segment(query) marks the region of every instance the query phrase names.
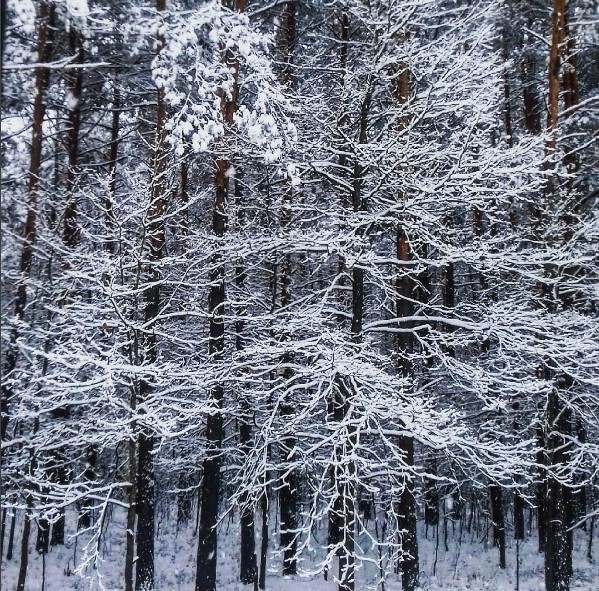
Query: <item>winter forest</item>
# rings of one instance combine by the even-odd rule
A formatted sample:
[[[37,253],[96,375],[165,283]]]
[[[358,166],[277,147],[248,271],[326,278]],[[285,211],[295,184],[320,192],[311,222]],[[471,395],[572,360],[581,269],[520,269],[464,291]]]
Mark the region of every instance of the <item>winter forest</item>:
[[[599,0],[2,0],[2,191],[1,582],[5,591],[595,591],[599,581]]]

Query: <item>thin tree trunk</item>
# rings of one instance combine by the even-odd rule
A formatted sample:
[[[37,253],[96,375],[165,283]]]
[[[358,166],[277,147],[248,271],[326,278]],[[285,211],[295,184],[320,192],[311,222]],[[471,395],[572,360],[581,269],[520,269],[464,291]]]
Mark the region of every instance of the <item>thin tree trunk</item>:
[[[493,524],[493,545],[499,549],[500,557],[499,565],[501,569],[506,569],[506,542],[505,523],[503,505],[503,496],[501,487],[498,485],[493,485],[489,486],[491,505],[491,516]]]
[[[269,513],[268,492],[265,487],[261,501],[262,522],[261,535],[260,567],[259,574],[259,589],[266,590],[266,581],[267,559],[268,551],[269,529]]]
[[[11,517],[11,521],[7,546],[7,550],[6,559],[11,561],[13,557],[14,541],[15,536],[16,516],[16,511],[17,510],[13,509]]]
[[[133,573],[135,557],[135,533],[137,490],[136,484],[137,480],[136,450],[137,446],[135,435],[136,431],[136,421],[133,421],[131,426],[132,434],[129,439],[127,447],[128,459],[128,477],[129,483],[128,492],[128,505],[126,523],[126,539],[124,576],[125,582],[125,591],[133,591],[134,587],[134,582]],[[137,394],[134,386],[131,387],[130,406],[133,415],[136,411]]]
[[[106,218],[106,226],[107,230],[106,247],[110,253],[114,253],[116,245],[116,222],[114,210],[116,195],[117,177],[116,173],[118,156],[121,103],[121,93],[115,76],[113,83],[113,97],[111,127],[109,151],[108,158],[108,166],[109,184],[104,206]]]

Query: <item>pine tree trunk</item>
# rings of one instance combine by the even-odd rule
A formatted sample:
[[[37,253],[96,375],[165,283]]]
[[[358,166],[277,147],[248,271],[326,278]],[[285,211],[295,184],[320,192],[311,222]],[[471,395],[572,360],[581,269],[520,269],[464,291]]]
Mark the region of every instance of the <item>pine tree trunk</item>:
[[[21,278],[17,286],[14,316],[18,322],[23,321],[27,300],[27,280],[31,273],[36,236],[38,188],[43,146],[43,122],[46,109],[45,94],[50,78],[50,68],[39,67],[35,71],[35,91],[33,107],[32,136],[30,151],[30,160],[28,176],[28,206],[25,225],[22,236],[23,243],[20,261],[20,269]],[[8,378],[17,365],[17,341],[19,337],[19,329],[16,325],[11,331],[8,343],[5,350],[5,362],[0,393],[0,440],[5,440],[9,420],[10,404],[13,394],[13,386]],[[42,0],[39,5],[39,19],[37,49],[37,56],[39,64],[49,62],[51,58],[54,33],[54,19],[55,7],[54,2]]]
[[[223,388],[220,384],[213,387],[210,397],[215,409],[207,418],[206,433],[206,456],[203,462],[203,477],[201,489],[199,534],[195,591],[216,591],[217,543],[217,527],[220,493],[221,452],[223,433],[223,425],[222,410],[224,394]],[[209,338],[209,354],[212,362],[221,361],[224,348],[224,331],[223,306],[225,302],[225,263],[219,255],[215,255],[210,276],[210,288],[208,302],[210,315]],[[216,161],[215,174],[215,198],[213,211],[212,232],[217,239],[224,238],[226,230],[228,185],[226,180],[230,162],[221,155]],[[234,83],[230,100],[222,90],[220,96],[221,111],[226,130],[232,123],[237,101],[238,89],[237,81],[239,63],[233,49],[222,50],[224,60],[234,73]],[[243,0],[237,0],[233,5],[237,13],[243,10]]]
[[[254,507],[250,505],[249,494],[243,494],[240,501],[240,581],[244,584],[252,584],[257,576],[256,567],[254,520]],[[239,421],[239,435],[241,450],[245,460],[251,450],[252,430],[250,422],[251,410],[244,392],[239,392],[239,403],[241,414]],[[241,233],[244,223],[244,205],[242,201],[242,182],[243,174],[241,168],[237,167],[234,174],[234,191],[236,218],[236,231]],[[236,339],[236,351],[242,351],[244,347],[244,322],[242,317],[246,310],[244,305],[237,310],[237,318],[235,323]],[[243,259],[239,258],[236,263],[235,274],[235,283],[241,300],[245,286],[246,276]]]
[[[570,428],[571,412],[561,399],[559,388],[565,397],[569,379],[565,376],[556,376],[555,383],[549,395],[546,414],[546,443],[547,465],[545,524],[545,586],[547,591],[569,591],[572,567],[571,558],[572,543],[569,528],[571,500],[568,487],[561,482],[554,474],[569,461],[568,439]],[[547,157],[552,158],[556,153],[559,109],[561,68],[564,49],[564,40],[567,18],[567,0],[553,0],[553,6],[551,39],[548,68],[547,129],[549,136],[546,149]],[[575,91],[566,80],[566,96]],[[548,193],[553,188],[549,182]]]
[[[398,528],[401,533],[401,557],[402,587],[403,591],[415,591],[419,584],[419,563],[417,529],[417,509],[414,494],[413,476],[408,471],[405,475],[397,512]],[[396,255],[398,263],[398,273],[396,283],[396,315],[399,320],[414,315],[414,301],[418,296],[418,289],[411,274],[411,262],[413,258],[409,239],[400,221],[396,231]],[[404,378],[411,378],[413,373],[412,363],[409,357],[413,348],[413,333],[409,330],[413,323],[402,323],[401,327],[405,331],[397,333],[397,344],[399,356],[398,374]],[[409,99],[410,72],[406,64],[400,62],[396,90],[396,99],[400,107],[405,107]],[[398,442],[398,447],[402,451],[404,460],[407,466],[414,466],[414,442],[412,437],[402,435]],[[398,118],[398,132],[403,134],[409,123],[407,116],[403,115]],[[407,41],[407,33],[402,33],[402,41]],[[404,196],[400,193],[397,200],[403,200]]]
[[[165,238],[164,217],[166,210],[166,165],[165,140],[166,107],[163,88],[157,88],[156,127],[154,151],[153,174],[151,186],[151,202],[149,211],[147,233],[149,245],[147,277],[150,284],[144,291],[145,305],[145,322],[151,331],[142,336],[144,362],[150,366],[157,361],[157,339],[152,327],[158,317],[160,306],[160,271],[158,265],[164,254]],[[137,518],[136,541],[137,558],[136,565],[136,591],[145,591],[154,588],[155,493],[154,476],[154,435],[142,424],[138,433],[137,455]],[[139,387],[139,401],[143,406],[154,388],[147,379],[141,379]],[[165,43],[163,35],[159,32],[157,36],[157,55],[160,55]],[[163,14],[166,9],[166,0],[156,0],[156,11]]]

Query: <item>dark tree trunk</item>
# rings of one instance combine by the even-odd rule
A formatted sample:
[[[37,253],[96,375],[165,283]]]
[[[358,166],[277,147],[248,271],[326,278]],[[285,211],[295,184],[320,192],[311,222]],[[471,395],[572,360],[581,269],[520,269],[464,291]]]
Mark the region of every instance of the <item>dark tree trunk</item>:
[[[411,478],[406,478],[405,484],[400,496],[398,516],[399,527],[404,533],[402,537],[402,560],[401,564],[402,576],[402,591],[415,591],[419,585],[419,558],[417,534],[417,508],[414,493],[414,485]],[[412,437],[402,437],[399,443],[399,447],[404,453],[406,464],[412,466],[414,462],[414,442]]]
[[[157,341],[153,326],[159,316],[160,300],[160,271],[157,264],[163,258],[165,242],[164,215],[166,211],[166,170],[165,135],[166,109],[163,87],[157,90],[156,127],[154,150],[153,175],[151,186],[151,202],[149,211],[147,232],[149,243],[149,259],[147,275],[150,286],[145,289],[145,322],[151,332],[142,335],[144,362],[150,365],[157,361]],[[154,474],[154,436],[142,423],[139,430],[137,446],[137,489],[136,510],[137,514],[136,541],[137,558],[136,565],[136,589],[146,591],[154,588],[155,495]],[[152,384],[145,378],[140,381],[139,390],[139,401],[144,405],[153,388]],[[161,52],[165,42],[162,33],[157,34],[157,56]],[[162,14],[166,9],[166,0],[156,0],[156,10]]]
[[[505,524],[503,504],[503,496],[501,487],[498,485],[491,485],[489,488],[491,504],[491,517],[493,525],[493,545],[499,549],[500,558],[499,565],[501,569],[506,569],[506,543]]]
[[[23,243],[20,261],[20,270],[21,278],[17,286],[14,316],[18,322],[23,320],[27,303],[27,279],[31,273],[36,235],[38,187],[43,145],[43,122],[46,109],[45,93],[50,77],[50,69],[42,67],[36,69],[35,74],[32,132],[28,178],[28,206],[25,225],[22,235]],[[11,331],[5,354],[5,359],[2,383],[0,387],[0,440],[5,440],[9,420],[10,404],[13,394],[13,386],[8,378],[17,365],[17,341],[19,337],[19,329],[16,325]],[[45,63],[50,61],[52,54],[55,6],[53,2],[42,0],[39,6],[39,19],[37,49],[38,63]]]
[[[570,585],[571,561],[571,549],[568,528],[568,511],[567,506],[570,500],[566,487],[556,478],[550,472],[547,478],[546,516],[545,559],[545,587],[547,591],[569,591]],[[554,389],[550,394],[547,412],[548,431],[550,434],[547,438],[547,450],[549,462],[549,470],[564,464],[568,460],[564,437],[567,433],[566,423],[568,419],[569,411],[563,407],[558,392]]]
[[[280,516],[280,542],[283,549],[283,575],[293,575],[297,573],[297,562],[296,558],[297,544],[297,535],[294,531],[297,527],[297,517],[299,506],[299,478],[296,470],[292,467],[284,478],[279,494]],[[283,458],[289,458],[295,448],[296,440],[294,436],[288,436],[283,439],[281,446],[281,454]],[[281,415],[284,419],[293,415],[293,407],[286,405],[281,407]]]
[[[93,446],[89,446],[86,450],[86,467],[83,476],[86,482],[90,485],[94,481],[96,476],[97,452],[96,448]],[[93,514],[93,501],[86,498],[82,499],[81,509],[78,518],[78,530],[90,527],[92,523]],[[62,530],[62,535],[63,541],[60,543],[64,543],[64,524]],[[52,536],[54,539],[54,528],[53,530]]]
[[[434,479],[427,478],[425,481],[425,505],[424,510],[425,524],[428,526],[436,526],[439,521],[439,493],[437,483]],[[437,475],[437,464],[434,458],[428,462],[427,471],[433,475]]]
[[[137,501],[137,519],[136,542],[137,553],[136,570],[136,590],[146,591],[154,588],[154,541],[155,519],[155,497],[153,453],[154,442],[153,437],[141,431],[138,440]],[[141,392],[142,400],[145,393]]]
[[[31,525],[31,517],[29,508],[25,510],[23,532],[21,540],[20,563],[16,591],[25,591],[25,587],[27,575],[29,554],[29,541]],[[28,501],[28,505],[32,504],[30,498]]]
[[[37,524],[37,534],[35,547],[37,552],[41,554],[45,554],[49,551],[49,547],[50,525],[48,519],[44,518],[39,518]]]
[[[81,99],[83,83],[83,74],[82,69],[78,69],[71,75],[67,76],[67,85],[70,103],[67,112],[68,127],[66,143],[68,162],[66,185],[67,202],[64,215],[63,241],[70,248],[76,247],[79,241],[80,231],[78,225],[77,201],[74,192],[78,165],[79,145],[79,135],[81,120]],[[77,56],[76,63],[83,63],[83,40],[81,32],[75,27],[71,25],[69,33],[69,50]]]
[[[250,503],[249,494],[244,494],[241,499],[240,506],[240,532],[241,536],[240,551],[240,581],[245,584],[253,583],[257,575],[257,567],[255,551],[254,508]],[[239,433],[241,450],[245,459],[251,450],[252,430],[250,422],[251,412],[245,393],[241,391],[239,395],[241,415],[239,421]],[[244,205],[242,201],[242,171],[239,166],[235,173],[234,182],[234,189],[236,220],[236,231],[241,232],[244,222]],[[241,351],[244,347],[244,323],[242,316],[245,312],[245,306],[237,310],[238,317],[235,322],[236,338],[236,350]],[[246,276],[244,262],[241,258],[236,262],[235,277],[235,283],[240,295],[240,299],[244,299],[242,295],[245,286]]]
[[[114,207],[116,195],[117,179],[116,173],[118,156],[121,103],[121,93],[115,76],[113,83],[113,99],[110,141],[108,159],[109,188],[104,205],[106,217],[106,226],[107,230],[106,247],[109,252],[114,253],[117,244],[116,237],[116,221],[114,211]]]
[[[135,538],[136,508],[137,493],[136,491],[137,471],[136,450],[137,446],[135,438],[130,438],[127,448],[128,456],[128,476],[129,484],[127,492],[128,504],[126,523],[126,537],[125,560],[124,576],[125,582],[125,591],[133,591],[134,585],[133,572],[135,556]],[[137,395],[133,387],[130,396],[130,402],[131,412],[135,414]],[[131,427],[133,433],[136,433],[136,425],[134,421]]]
[[[269,535],[269,512],[268,493],[265,488],[261,501],[262,522],[261,535],[260,567],[259,576],[259,588],[263,590],[266,588],[265,580],[266,581],[267,560]]]
[[[524,500],[522,496],[519,491],[516,491],[514,498],[514,536],[516,540],[524,540],[525,536]]]
[[[401,533],[401,555],[402,587],[403,591],[415,591],[419,584],[419,563],[417,529],[417,510],[414,489],[413,475],[407,471],[404,477],[403,486],[398,505],[398,529]],[[411,317],[414,313],[414,300],[418,298],[419,290],[411,274],[412,269],[411,264],[413,257],[409,238],[400,220],[396,232],[396,253],[398,264],[398,273],[396,283],[396,315],[398,320]],[[401,327],[404,331],[397,334],[397,344],[399,357],[398,370],[400,376],[408,379],[412,377],[413,369],[410,357],[413,347],[413,333],[409,330],[414,325],[410,322],[402,322]],[[406,64],[400,62],[396,88],[396,101],[402,107],[407,104],[409,97],[410,72]],[[402,435],[397,443],[405,462],[408,467],[414,466],[414,442],[412,437]],[[398,132],[403,134],[409,123],[407,116],[403,114],[398,120]],[[402,193],[397,195],[399,202],[405,198]],[[407,35],[404,34],[403,41],[407,41]]]
[[[215,385],[210,396],[215,412],[207,417],[206,434],[206,456],[203,462],[203,479],[201,489],[199,534],[196,577],[195,587],[196,591],[216,591],[217,541],[217,527],[220,492],[221,451],[223,432],[223,420],[221,412],[223,403],[224,391],[222,385]],[[216,254],[210,274],[210,286],[208,306],[210,314],[209,339],[209,356],[214,362],[221,361],[224,347],[224,331],[223,306],[225,302],[225,272],[224,261]],[[215,198],[213,211],[212,232],[217,239],[223,238],[226,231],[228,185],[227,176],[229,161],[222,157],[217,159],[215,170]],[[226,129],[232,124],[237,101],[238,90],[237,79],[239,68],[239,63],[233,50],[225,50],[222,58],[234,72],[234,86],[229,99],[221,90],[220,95],[221,110]],[[239,12],[243,9],[243,0],[237,0],[234,5],[235,10]]]
[[[16,511],[14,508],[11,517],[11,522],[9,530],[9,534],[7,546],[7,550],[6,559],[11,561],[13,557],[14,543],[15,534],[16,518]]]

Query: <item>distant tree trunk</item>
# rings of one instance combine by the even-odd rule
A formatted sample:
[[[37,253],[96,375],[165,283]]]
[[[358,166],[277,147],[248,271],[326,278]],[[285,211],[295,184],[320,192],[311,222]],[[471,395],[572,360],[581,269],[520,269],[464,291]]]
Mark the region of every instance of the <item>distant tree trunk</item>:
[[[425,524],[428,526],[436,526],[439,521],[439,493],[437,483],[434,479],[426,478],[425,481],[425,505],[424,510]],[[436,476],[437,472],[437,463],[434,457],[427,463],[427,472],[428,472]]]
[[[31,505],[31,501],[29,497],[28,502],[28,508],[25,510],[23,531],[21,540],[20,563],[16,591],[25,591],[26,577],[27,579],[29,542],[31,526],[31,515],[29,505]]]
[[[68,162],[66,177],[66,203],[64,212],[63,241],[68,250],[78,247],[80,236],[80,230],[78,225],[76,197],[74,192],[78,171],[79,149],[79,137],[81,121],[81,100],[83,84],[83,70],[79,68],[66,76],[67,95],[67,117],[66,148]],[[49,473],[50,480],[64,486],[68,484],[68,471],[66,467],[66,452],[60,448],[51,454],[54,464]],[[83,40],[81,32],[77,27],[71,25],[69,32],[69,51],[76,56],[76,63],[82,64],[83,60]],[[51,545],[64,545],[64,510],[61,510],[59,516],[52,529]],[[66,421],[70,415],[70,410],[67,406],[54,409],[51,414],[54,421]],[[38,521],[38,538],[45,526],[42,519]],[[43,533],[46,542],[42,543],[47,551],[49,534]],[[66,270],[70,267],[70,261],[65,259],[63,265]],[[70,297],[67,293],[61,303],[66,303]]]
[[[115,76],[113,83],[113,99],[109,150],[108,161],[109,188],[104,204],[107,230],[106,247],[110,253],[114,253],[117,242],[116,237],[116,221],[114,212],[114,208],[116,196],[117,176],[116,172],[117,168],[121,105],[121,93]]]
[[[216,591],[217,541],[217,527],[220,490],[221,451],[223,432],[223,419],[221,413],[224,395],[223,385],[217,384],[209,395],[216,411],[208,415],[206,429],[206,456],[203,462],[203,477],[201,489],[199,534],[195,591]],[[209,339],[209,353],[211,360],[216,362],[222,360],[224,345],[224,330],[223,309],[225,301],[225,263],[219,255],[215,255],[210,276],[210,288],[208,302],[210,316]],[[229,160],[221,155],[216,161],[215,174],[215,198],[213,211],[212,232],[217,239],[223,239],[226,231],[228,186],[227,179]],[[238,90],[237,80],[239,69],[239,62],[235,54],[235,49],[223,49],[223,58],[228,67],[234,71],[234,84],[229,99],[221,89],[220,94],[221,111],[226,130],[231,126],[237,102]],[[237,0],[231,7],[240,13],[243,9],[243,0]]]
[[[491,505],[491,517],[493,525],[493,545],[499,549],[500,557],[499,565],[501,569],[506,569],[506,544],[505,523],[503,505],[503,496],[501,487],[498,485],[493,485],[489,486]]]
[[[97,450],[95,446],[91,445],[87,447],[85,461],[86,466],[83,475],[84,480],[89,484],[93,483],[96,476]],[[86,498],[82,499],[82,504],[78,519],[78,530],[90,527],[92,525],[93,501]],[[64,519],[62,522],[62,531],[61,533],[62,541],[57,543],[64,544]],[[55,523],[52,533],[52,539],[54,539],[56,525]]]
[[[356,465],[354,460],[355,428],[348,425],[346,439],[342,442],[337,464],[341,464],[335,470],[338,505],[340,511],[338,519],[340,549],[338,554],[339,560],[338,591],[355,591],[355,561],[356,495],[355,481],[356,477]],[[352,282],[351,337],[353,342],[357,344],[361,342],[363,337],[362,333],[364,313],[364,269],[357,263],[352,270]],[[356,151],[354,155],[351,203],[353,210],[357,213],[366,211],[367,207],[363,193],[364,167],[359,160],[360,156]],[[358,135],[358,144],[367,143],[367,132],[368,118],[372,96],[372,79],[369,79],[360,112]],[[337,404],[339,415],[344,420],[351,420],[350,406],[351,390],[343,376],[338,376],[338,392],[339,398]],[[362,236],[364,231],[358,230],[357,235]]]
[[[260,559],[259,582],[259,589],[266,590],[266,581],[267,559],[268,551],[269,529],[269,513],[268,492],[265,487],[261,501],[262,524],[261,531],[261,544]]]
[[[3,65],[5,50],[6,29],[7,19],[7,4],[6,0],[1,0],[0,9],[0,61],[1,59],[0,65]]]
[[[131,426],[132,434],[129,439],[127,446],[127,456],[128,476],[129,484],[127,492],[127,496],[128,504],[126,522],[126,537],[125,560],[124,576],[125,582],[125,591],[133,591],[134,587],[134,582],[133,573],[135,557],[135,534],[137,489],[136,485],[137,479],[137,469],[136,452],[137,444],[134,435],[136,432],[136,421],[133,421]],[[134,386],[132,386],[130,396],[130,405],[131,413],[135,414],[136,410],[137,394]]]
[[[7,548],[6,559],[11,561],[13,557],[14,541],[15,536],[16,516],[16,511],[17,510],[13,509],[11,518],[11,522],[9,530],[9,534]]]
[[[50,77],[50,68],[39,67],[35,71],[32,135],[28,179],[28,206],[25,225],[22,235],[23,242],[20,260],[20,278],[17,288],[14,316],[18,323],[23,320],[27,303],[27,280],[31,273],[36,235],[38,190],[43,144],[43,122],[46,109],[45,93]],[[0,409],[0,440],[5,440],[9,420],[10,404],[13,394],[13,385],[8,378],[17,365],[17,342],[20,332],[17,324],[11,331],[5,351],[5,361],[1,388]],[[49,62],[52,54],[55,6],[53,1],[41,0],[39,6],[39,17],[37,51],[37,59],[39,63]]]

